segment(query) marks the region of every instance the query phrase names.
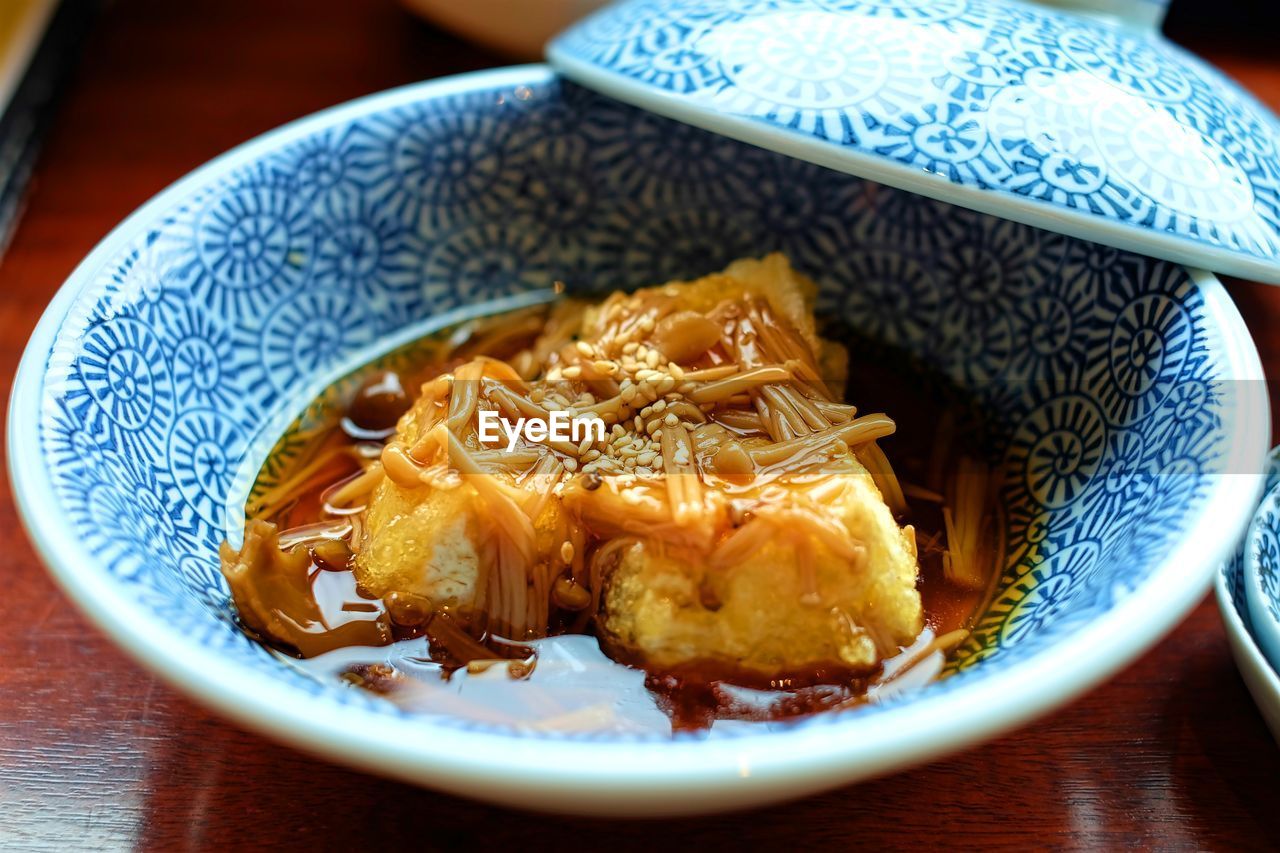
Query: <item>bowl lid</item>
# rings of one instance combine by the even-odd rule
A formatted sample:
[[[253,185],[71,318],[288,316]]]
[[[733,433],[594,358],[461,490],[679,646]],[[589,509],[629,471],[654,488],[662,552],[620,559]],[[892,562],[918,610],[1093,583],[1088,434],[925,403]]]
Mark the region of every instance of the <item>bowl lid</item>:
[[[1280,121],[1236,83],[1161,37],[1156,30],[1163,0],[1072,0],[1079,10],[1012,0],[623,0],[583,20],[550,43],[547,59],[561,74],[582,85],[656,113],[811,162],[991,214],[1148,255],[1273,283],[1280,281]]]

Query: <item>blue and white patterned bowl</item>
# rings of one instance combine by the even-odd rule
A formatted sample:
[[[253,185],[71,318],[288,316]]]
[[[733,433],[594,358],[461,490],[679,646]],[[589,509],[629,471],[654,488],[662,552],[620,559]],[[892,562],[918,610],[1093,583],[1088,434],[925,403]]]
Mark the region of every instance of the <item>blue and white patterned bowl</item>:
[[[1248,589],[1252,582],[1249,576],[1247,550],[1258,522],[1257,518],[1233,554],[1220,568],[1215,582],[1216,596],[1231,650],[1246,686],[1277,741],[1280,742],[1280,677],[1274,664],[1264,654],[1256,634],[1256,622],[1252,615]],[[1273,495],[1280,481],[1280,446],[1271,450],[1266,462],[1264,491],[1267,496]],[[1264,497],[1263,504],[1269,503],[1269,498]],[[1268,612],[1264,618],[1273,618]]]
[[[1165,3],[1130,0],[842,0],[622,0],[589,17],[553,41],[547,55],[554,68],[580,84],[643,108],[811,162],[999,216],[1148,255],[1261,280],[1280,282],[1280,121],[1237,84],[1162,38],[1154,26]]]
[[[545,67],[531,66],[457,77],[373,96],[296,123],[235,150],[174,185],[123,223],[75,270],[34,333],[16,380],[7,436],[16,496],[35,543],[71,597],[126,649],[191,695],[250,727],[338,760],[471,796],[534,808],[595,813],[679,813],[768,802],[879,774],[973,743],[1045,712],[1099,682],[1153,643],[1195,603],[1255,504],[1260,460],[1265,450],[1266,399],[1255,349],[1237,311],[1213,276],[998,219],[849,177],[663,119],[563,82]],[[539,734],[441,716],[410,716],[362,692],[304,674],[248,639],[234,625],[215,556],[241,496],[235,473],[257,465],[280,426],[328,375],[452,311],[567,279],[572,288],[604,288],[706,273],[734,258],[781,249],[821,283],[820,310],[919,358],[972,391],[1004,431],[995,453],[1008,463],[1009,546],[1001,589],[947,679],[879,705],[791,724],[748,726],[701,739]]]
[[[1248,607],[1252,635],[1274,669],[1280,670],[1280,483],[1280,460],[1273,450],[1267,470],[1267,491],[1250,525],[1244,544],[1244,596]]]

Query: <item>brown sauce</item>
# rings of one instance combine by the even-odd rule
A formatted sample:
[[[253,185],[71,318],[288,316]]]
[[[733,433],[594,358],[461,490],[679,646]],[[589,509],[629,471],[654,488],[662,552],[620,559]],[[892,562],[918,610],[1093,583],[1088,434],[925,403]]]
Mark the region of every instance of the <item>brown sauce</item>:
[[[515,678],[527,678],[536,670],[536,653],[531,647],[460,624],[447,613],[433,614],[428,606],[409,600],[382,600],[360,589],[342,553],[307,545],[311,562],[307,574],[314,611],[282,613],[305,633],[306,643],[276,646],[287,654],[309,658],[338,648],[426,638],[428,651],[420,660],[445,679],[461,669],[478,675],[498,662]],[[314,468],[290,490],[289,498],[266,511],[250,500],[245,513],[291,530],[327,517],[325,495],[362,472],[356,457],[378,453],[423,381],[462,362],[486,342],[457,348],[447,360],[428,357],[399,371],[371,370],[339,410],[331,413],[331,427],[303,458],[292,461],[292,471]],[[902,356],[828,330],[826,335],[852,344],[847,398],[856,400],[862,410],[890,412],[900,428],[882,443],[902,482],[936,490],[936,427],[940,406],[955,414],[954,452],[980,453],[985,440],[981,421],[959,392],[936,376],[903,365]],[[704,730],[717,720],[774,721],[854,706],[868,700],[868,693],[888,682],[889,664],[883,673],[870,677],[837,679],[824,671],[745,686],[709,669],[646,673],[644,683],[675,730]],[[947,580],[942,559],[944,528],[941,506],[927,499],[908,498],[909,511],[897,520],[915,526],[920,570],[918,583],[927,629],[918,644],[971,626],[990,591],[966,589]],[[410,690],[415,678],[386,663],[355,663],[342,670],[342,679],[392,699]],[[486,352],[500,358],[519,349],[522,339]],[[909,662],[913,651],[906,650],[897,662]],[[289,609],[294,605],[281,600],[276,606]]]

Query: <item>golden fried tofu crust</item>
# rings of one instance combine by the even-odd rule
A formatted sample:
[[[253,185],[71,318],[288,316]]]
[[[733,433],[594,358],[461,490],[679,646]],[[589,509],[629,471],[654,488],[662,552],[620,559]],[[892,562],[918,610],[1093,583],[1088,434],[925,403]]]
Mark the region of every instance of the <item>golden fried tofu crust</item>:
[[[747,537],[743,558],[724,565],[689,558],[687,553],[663,547],[662,542],[636,540],[609,576],[600,622],[602,638],[618,656],[661,670],[697,670],[726,673],[757,682],[810,676],[817,672],[869,673],[901,646],[910,643],[922,629],[922,606],[916,587],[917,565],[913,532],[897,525],[868,473],[854,460],[848,460],[844,471],[821,483],[788,487],[792,496],[774,498],[771,511],[747,521],[734,535]],[[856,546],[853,554],[841,553],[813,536],[788,530],[788,504],[819,500]]]
[[[817,288],[779,255],[738,262],[714,275],[612,296],[597,305],[557,308],[541,337],[510,363],[478,359],[428,383],[382,455],[386,476],[371,495],[354,563],[359,582],[378,596],[405,591],[457,612],[507,607],[496,624],[514,628],[520,637],[538,636],[574,616],[555,609],[587,606],[605,646],[618,657],[661,671],[703,667],[747,682],[870,673],[923,629],[914,533],[899,526],[867,469],[857,460],[857,447],[894,429],[885,415],[863,416],[841,400],[847,357],[841,345],[818,337],[812,312]],[[609,437],[576,448],[519,442],[523,469],[475,437],[474,412],[485,407],[527,413],[555,399],[611,416]],[[471,387],[455,381],[464,374],[484,379]],[[529,471],[547,475],[541,486]]]

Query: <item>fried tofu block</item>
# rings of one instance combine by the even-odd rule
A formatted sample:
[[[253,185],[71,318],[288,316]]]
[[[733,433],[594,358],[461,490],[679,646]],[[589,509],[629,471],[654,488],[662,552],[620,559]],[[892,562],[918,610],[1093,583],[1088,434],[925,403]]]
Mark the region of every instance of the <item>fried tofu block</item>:
[[[756,418],[759,410],[729,398],[693,398],[669,376],[667,386],[629,407],[613,424],[615,436],[588,457],[584,449],[555,489],[530,485],[517,470],[495,473],[502,487],[464,478],[447,489],[413,471],[397,476],[389,465],[368,506],[354,563],[357,580],[378,596],[404,591],[428,599],[435,609],[485,610],[498,623],[544,632],[549,610],[523,606],[527,597],[544,598],[553,582],[596,583],[589,601],[601,601],[594,621],[609,653],[654,670],[700,669],[749,683],[788,678],[818,681],[871,672],[923,629],[914,533],[899,527],[872,477],[837,433],[854,416],[851,408],[830,423],[795,386],[770,398],[770,406],[797,405],[786,433],[776,424],[734,434],[715,419],[731,408],[739,418]],[[634,337],[630,345],[651,369],[664,363],[804,365],[811,388],[824,382],[838,401],[848,358],[842,346],[817,337],[813,315],[816,287],[779,255],[735,263],[721,273],[614,296],[583,314],[574,346],[562,340],[576,379],[583,369],[596,372],[600,397],[622,394],[620,371],[631,370],[631,384],[649,382],[635,366],[623,368],[619,328],[640,329],[648,356]],[[426,384],[423,395],[400,421],[392,446],[439,448],[431,433],[448,414],[452,384]],[[552,377],[535,381],[576,400],[587,386]],[[653,418],[658,394],[666,394],[663,430],[688,430],[659,437]],[[602,550],[611,554],[609,566],[588,564]],[[569,530],[578,531],[578,546],[564,547]],[[419,464],[440,466],[429,448]],[[620,446],[628,441],[631,456],[625,469]],[[782,446],[777,458],[751,455]],[[517,602],[513,612],[494,612],[503,603]],[[694,489],[673,477],[697,477]],[[494,586],[517,577],[519,588]],[[452,437],[458,454],[467,435]],[[806,449],[801,446],[812,434],[821,440]]]
[[[432,608],[467,615],[487,593],[481,586],[485,565],[492,565],[498,534],[494,514],[475,486],[465,478],[454,476],[416,480],[386,476],[375,487],[363,517],[362,530],[353,565],[355,576],[364,588],[383,599],[392,593],[408,593],[428,600]],[[431,430],[439,411],[448,406],[448,398],[424,393],[398,423],[393,447],[412,447]],[[558,502],[548,500],[531,524],[535,558],[543,560],[562,546],[563,535]]]
[[[480,519],[483,508],[474,489],[464,483],[447,489],[420,482],[387,476],[376,486],[365,512],[353,570],[359,584],[381,598],[393,593],[408,593],[428,599],[434,608],[468,609],[477,598],[481,559],[476,543],[482,541]],[[430,426],[433,414],[448,404],[436,394],[423,393],[397,423],[396,440],[400,447],[412,446]]]
[[[773,520],[762,516],[743,526],[760,525],[759,544],[741,562],[721,567],[688,561],[651,540],[631,546],[609,578],[600,621],[604,640],[621,656],[660,670],[694,669],[760,681],[823,671],[873,672],[882,659],[912,641],[922,629],[922,605],[916,586],[917,566],[913,531],[899,528],[866,470],[854,461],[848,470],[817,485],[795,486],[797,500],[819,499],[830,517],[838,520],[862,549],[853,560],[837,554],[819,540],[799,541],[785,531],[785,511]]]
[[[449,489],[437,489],[426,485],[416,488],[405,488],[385,478],[375,491],[365,518],[363,541],[354,563],[355,578],[368,590],[383,598],[393,592],[408,593],[426,598],[437,608],[469,609],[476,598],[481,557],[476,546],[481,527],[478,515],[480,509],[474,490],[465,484]]]
[[[762,300],[800,336],[813,352],[819,352],[821,348],[813,313],[818,288],[814,282],[794,269],[784,254],[774,253],[759,259],[743,259],[734,262],[723,271],[690,281],[670,283],[647,288],[641,292],[663,295],[676,301],[680,310],[706,315],[723,302],[753,298]],[[584,337],[590,339],[599,334],[606,317],[600,309],[588,310],[584,325]]]

